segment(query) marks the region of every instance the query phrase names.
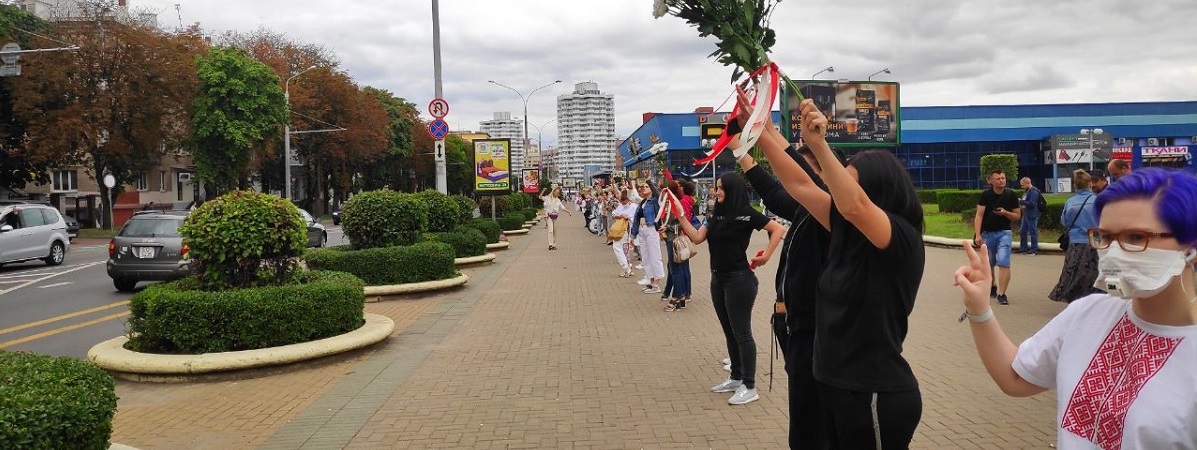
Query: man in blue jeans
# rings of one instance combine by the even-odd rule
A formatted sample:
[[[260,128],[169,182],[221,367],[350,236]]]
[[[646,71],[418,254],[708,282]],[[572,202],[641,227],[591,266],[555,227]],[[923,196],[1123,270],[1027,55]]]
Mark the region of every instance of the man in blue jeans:
[[[1038,241],[1039,236],[1038,227],[1038,220],[1043,211],[1039,211],[1040,199],[1043,195],[1032,183],[1028,176],[1020,179],[1020,185],[1024,192],[1023,196],[1020,200],[1021,209],[1020,232],[1020,249],[1017,253],[1033,255],[1037,254],[1039,248]],[[1030,238],[1030,246],[1028,246],[1028,234]]]
[[[1008,305],[1006,293],[1011,277],[1010,260],[1012,245],[1012,222],[1021,218],[1019,210],[1019,199],[1012,191],[1006,188],[1006,176],[1002,170],[996,169],[988,174],[987,181],[991,187],[981,194],[974,219],[975,238],[974,245],[979,246],[983,243],[987,245],[991,269],[995,272],[993,277],[997,282],[996,286],[991,286],[991,297],[995,297],[1000,305]]]

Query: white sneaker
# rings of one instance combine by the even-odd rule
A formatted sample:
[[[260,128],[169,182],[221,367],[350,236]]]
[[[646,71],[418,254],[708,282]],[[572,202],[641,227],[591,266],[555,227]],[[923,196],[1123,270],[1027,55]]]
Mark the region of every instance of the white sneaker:
[[[648,294],[657,294],[662,292],[661,288],[658,286],[652,285],[648,286],[642,290],[643,293]]]
[[[723,369],[728,372],[731,372],[731,367],[730,363],[728,364],[723,365]]]
[[[639,285],[643,286],[647,286],[651,284],[650,280],[646,278],[643,278],[635,282]]]
[[[730,365],[731,361],[729,357],[723,359],[722,362],[725,365]]]
[[[732,405],[744,405],[759,400],[759,396],[756,389],[750,389],[745,386],[740,385],[736,390],[732,397],[729,398],[728,403]]]
[[[740,380],[727,379],[721,383],[710,388],[710,392],[719,393],[736,392],[738,388],[742,387],[742,381]]]
[[[639,263],[634,266],[637,269],[643,269],[643,265]]]

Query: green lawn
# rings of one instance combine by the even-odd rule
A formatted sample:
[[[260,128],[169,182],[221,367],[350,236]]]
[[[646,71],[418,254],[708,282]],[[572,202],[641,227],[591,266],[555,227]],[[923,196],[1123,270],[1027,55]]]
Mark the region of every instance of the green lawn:
[[[940,213],[937,204],[923,204],[925,223],[925,229],[924,234],[949,238],[969,239],[973,237],[974,232],[972,226],[963,221],[961,213]],[[1059,230],[1047,229],[1040,229],[1039,242],[1054,242],[1060,234]],[[1019,238],[1016,230],[1015,239],[1016,244]]]
[[[100,239],[109,239],[115,236],[119,229],[109,230],[84,228],[79,230],[79,238]]]

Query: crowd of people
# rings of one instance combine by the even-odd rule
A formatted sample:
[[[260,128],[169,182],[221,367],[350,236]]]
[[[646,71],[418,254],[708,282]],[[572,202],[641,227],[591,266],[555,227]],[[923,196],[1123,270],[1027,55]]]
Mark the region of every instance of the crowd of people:
[[[646,294],[661,294],[665,312],[684,310],[691,297],[690,246],[705,244],[710,260],[710,298],[726,341],[728,377],[708,390],[731,395],[727,403],[740,406],[761,398],[755,386],[757,349],[750,318],[758,295],[757,268],[777,259],[772,329],[782,349],[789,381],[790,447],[806,449],[908,448],[922,415],[922,397],[917,378],[902,353],[924,268],[923,213],[912,182],[900,161],[889,151],[861,151],[847,159],[825,141],[827,118],[808,100],[801,104],[798,118],[803,145],[795,147],[765,117],[762,137],[756,142],[773,171],[765,171],[749,152],[737,152],[741,171],[721,174],[710,191],[707,211],[693,181],[684,179],[628,180],[580,192],[573,202],[587,229],[612,246],[620,277],[631,278],[641,268],[640,289]],[[1197,391],[1197,339],[1197,316],[1194,262],[1197,257],[1197,176],[1151,168],[1132,172],[1124,161],[1113,161],[1106,172],[1078,170],[1071,174],[1074,194],[1061,210],[1063,265],[1058,282],[1047,297],[1070,305],[1020,346],[1013,344],[1001,329],[989,301],[1008,306],[1011,253],[1034,255],[1040,251],[1037,223],[1046,206],[1045,196],[1024,177],[1021,198],[1007,188],[1006,174],[999,170],[986,174],[990,186],[978,199],[973,239],[962,245],[968,262],[951,276],[964,295],[965,313],[984,367],[1004,393],[1021,397],[1055,389],[1059,408],[1058,439],[1060,449],[1121,448],[1197,448],[1197,411],[1191,406]],[[788,228],[753,208],[748,199],[749,185],[769,211],[789,224]],[[769,235],[765,248],[750,249],[751,234],[759,229]],[[560,194],[546,193],[546,206],[561,214]],[[1020,223],[1020,242],[1015,252],[1012,227]],[[733,119],[733,129],[749,121],[744,113]],[[750,110],[746,96],[739,94],[740,111]]]

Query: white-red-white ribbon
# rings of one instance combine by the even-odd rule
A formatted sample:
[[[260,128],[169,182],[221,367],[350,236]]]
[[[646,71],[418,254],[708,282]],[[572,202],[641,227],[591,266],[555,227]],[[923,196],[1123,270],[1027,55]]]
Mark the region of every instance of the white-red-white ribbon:
[[[749,95],[750,104],[753,108],[748,121],[743,130],[741,140],[742,146],[732,154],[737,158],[747,153],[764,133],[766,120],[777,95],[781,73],[780,69],[773,61],[769,63],[753,72],[746,81],[755,80],[746,93]],[[694,165],[704,164],[713,161],[726,147],[730,142],[733,136],[729,135],[726,126],[720,137],[706,156],[695,161]],[[737,102],[729,115],[730,120],[738,120],[739,106]]]

